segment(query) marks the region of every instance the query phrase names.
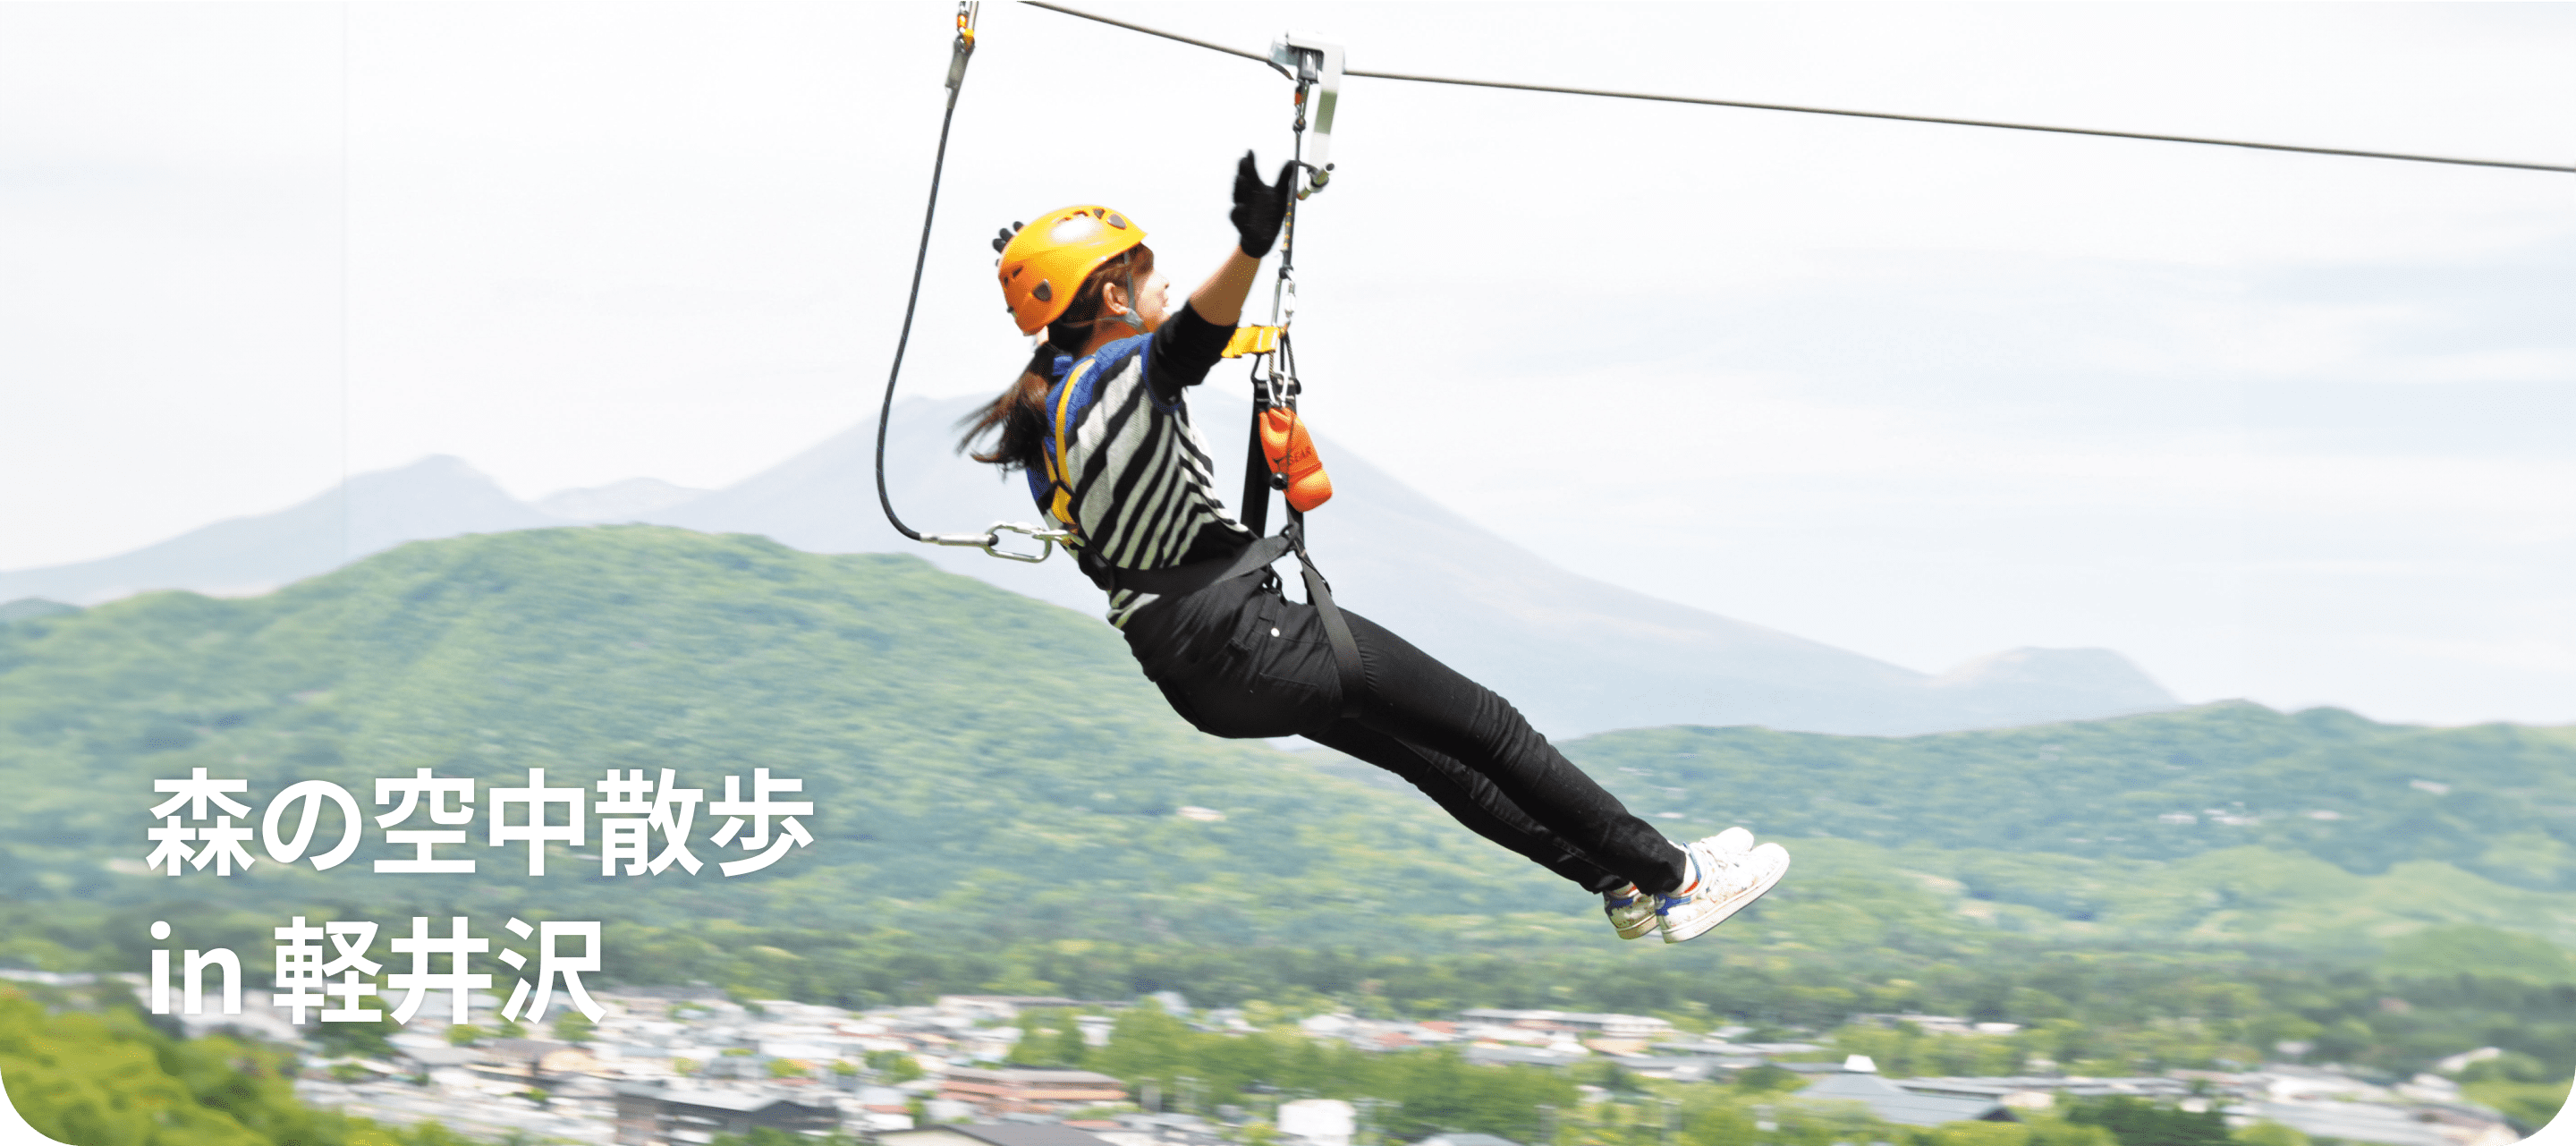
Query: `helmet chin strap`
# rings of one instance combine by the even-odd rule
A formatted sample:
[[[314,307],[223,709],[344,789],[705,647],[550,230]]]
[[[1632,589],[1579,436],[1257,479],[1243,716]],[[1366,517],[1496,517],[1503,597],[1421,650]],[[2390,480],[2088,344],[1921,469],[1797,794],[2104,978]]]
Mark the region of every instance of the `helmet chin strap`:
[[[1140,303],[1133,280],[1132,259],[1122,258],[1122,271],[1128,302],[1126,311],[1116,316],[1121,321],[1139,333],[1147,333],[1139,312]]]
[[[1122,280],[1128,301],[1125,311],[1111,316],[1140,334],[1149,333],[1141,318],[1137,305],[1138,300],[1133,279],[1133,267],[1132,260],[1122,258]],[[1096,316],[1085,325],[1086,333],[1086,340],[1095,336],[1100,323],[1108,319]],[[1110,304],[1103,293],[1102,303],[1104,307]]]

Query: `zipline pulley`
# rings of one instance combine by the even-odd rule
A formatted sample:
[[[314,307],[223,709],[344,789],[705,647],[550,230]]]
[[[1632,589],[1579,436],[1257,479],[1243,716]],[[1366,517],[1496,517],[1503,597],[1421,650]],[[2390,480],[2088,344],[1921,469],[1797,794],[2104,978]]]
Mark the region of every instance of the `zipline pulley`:
[[[1327,159],[1344,67],[1343,47],[1284,34],[1269,48],[1269,63],[1297,84],[1295,97],[1298,113],[1295,127],[1300,136],[1299,164],[1309,178],[1307,184],[1296,192],[1300,201],[1322,190],[1330,182],[1332,166]],[[1311,159],[1305,154],[1307,134],[1312,134]]]

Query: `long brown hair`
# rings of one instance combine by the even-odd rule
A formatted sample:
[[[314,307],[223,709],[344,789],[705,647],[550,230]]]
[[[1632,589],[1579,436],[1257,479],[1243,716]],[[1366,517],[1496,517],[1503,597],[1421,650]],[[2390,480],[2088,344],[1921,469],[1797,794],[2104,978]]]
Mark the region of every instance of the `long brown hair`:
[[[1078,352],[1100,320],[1105,287],[1119,281],[1129,293],[1128,307],[1135,307],[1133,280],[1151,275],[1155,264],[1151,248],[1139,245],[1097,268],[1075,292],[1064,313],[1046,327],[1047,333],[1016,380],[991,402],[961,419],[957,425],[965,428],[956,448],[978,462],[998,465],[1005,470],[1044,468],[1042,450],[1048,417],[1045,400],[1054,383],[1052,366],[1057,355]],[[989,450],[974,451],[978,441],[998,431],[998,439]]]

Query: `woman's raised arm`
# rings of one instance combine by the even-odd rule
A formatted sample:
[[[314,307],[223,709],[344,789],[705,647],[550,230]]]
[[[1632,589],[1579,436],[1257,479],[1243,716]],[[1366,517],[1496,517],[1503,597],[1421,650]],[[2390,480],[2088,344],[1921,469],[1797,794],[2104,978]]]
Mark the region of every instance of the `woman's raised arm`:
[[[1290,203],[1296,175],[1295,163],[1284,163],[1274,184],[1265,184],[1259,176],[1254,155],[1248,150],[1238,165],[1231,218],[1239,233],[1239,246],[1189,298],[1191,308],[1203,319],[1229,329],[1239,321],[1243,304],[1256,277],[1259,262],[1275,242]]]

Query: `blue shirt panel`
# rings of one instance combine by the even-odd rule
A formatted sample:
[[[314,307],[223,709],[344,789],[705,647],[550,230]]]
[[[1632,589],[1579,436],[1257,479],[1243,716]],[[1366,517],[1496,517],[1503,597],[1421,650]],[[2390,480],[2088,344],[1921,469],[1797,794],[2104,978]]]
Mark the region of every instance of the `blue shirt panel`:
[[[1122,369],[1129,359],[1144,356],[1139,370],[1150,368],[1151,356],[1146,354],[1154,335],[1142,334],[1109,343],[1083,360],[1069,355],[1057,355],[1053,368],[1054,383],[1046,397],[1046,427],[1041,443],[1049,459],[1056,458],[1056,410],[1079,361],[1092,361],[1095,368],[1083,373],[1063,418],[1067,429],[1078,425],[1084,412],[1095,402],[1099,385]],[[1050,511],[1054,487],[1043,466],[1024,470],[1032,496],[1043,515]],[[1176,400],[1167,406],[1157,398],[1151,398],[1156,408],[1168,411],[1181,404]]]

